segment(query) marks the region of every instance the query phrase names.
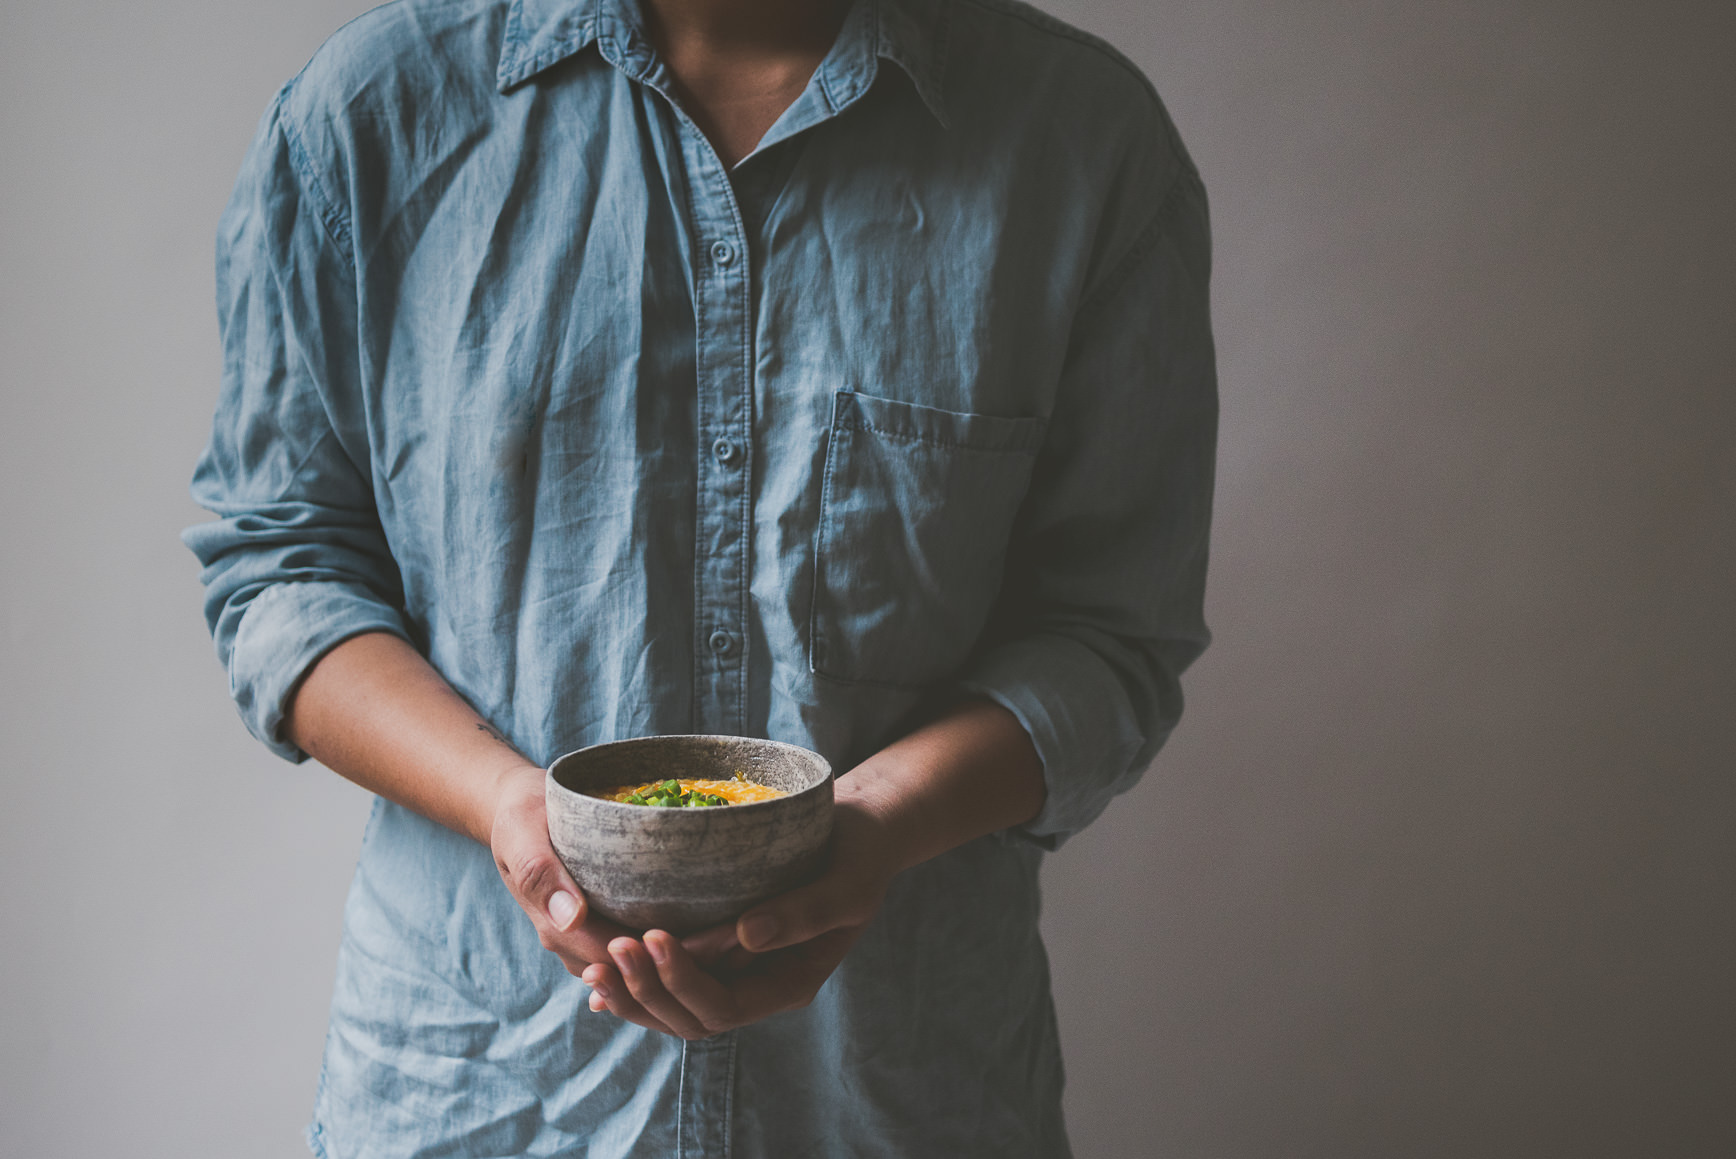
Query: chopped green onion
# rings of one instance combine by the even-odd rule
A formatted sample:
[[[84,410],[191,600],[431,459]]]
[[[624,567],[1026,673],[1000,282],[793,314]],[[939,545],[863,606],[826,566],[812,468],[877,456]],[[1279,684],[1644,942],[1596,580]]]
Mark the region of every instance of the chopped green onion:
[[[682,788],[678,780],[670,779],[630,793],[621,799],[622,803],[662,807],[715,807],[728,805],[730,801],[719,795]],[[737,772],[737,779],[745,782],[746,778]]]

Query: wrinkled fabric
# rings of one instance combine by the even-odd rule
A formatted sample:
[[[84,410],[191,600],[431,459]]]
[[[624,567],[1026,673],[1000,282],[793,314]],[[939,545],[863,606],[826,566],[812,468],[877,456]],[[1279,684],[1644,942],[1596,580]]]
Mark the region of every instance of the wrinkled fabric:
[[[218,517],[185,533],[204,568],[207,615],[243,721],[274,752],[302,760],[281,726],[295,684],[327,649],[363,631],[398,633],[533,761],[624,736],[705,731],[763,736],[813,747],[845,771],[951,696],[983,694],[1016,714],[1042,757],[1048,801],[1028,825],[973,842],[898,877],[879,917],[809,1008],[689,1045],[587,1010],[587,990],[543,950],[481,847],[387,801],[375,804],[350,895],[310,1144],[327,1156],[1064,1156],[1061,1065],[1038,922],[1038,862],[1136,781],[1180,716],[1179,675],[1208,642],[1202,614],[1216,409],[1207,302],[1209,248],[1203,187],[1148,83],[1102,43],[1009,0],[858,0],[816,76],[751,155],[729,172],[681,109],[631,0],[398,0],[344,27],[280,93],[263,118],[218,232],[223,391],[192,493]]]

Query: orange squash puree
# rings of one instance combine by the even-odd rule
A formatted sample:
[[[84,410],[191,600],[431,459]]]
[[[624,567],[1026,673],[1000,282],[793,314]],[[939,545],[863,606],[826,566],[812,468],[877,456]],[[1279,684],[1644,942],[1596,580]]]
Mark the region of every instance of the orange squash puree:
[[[745,804],[775,799],[789,794],[784,791],[759,784],[739,777],[732,780],[678,779],[679,786],[683,791],[708,793],[722,798],[730,804]],[[623,803],[633,793],[647,793],[656,789],[663,781],[654,781],[636,785],[624,785],[590,791],[587,795]]]

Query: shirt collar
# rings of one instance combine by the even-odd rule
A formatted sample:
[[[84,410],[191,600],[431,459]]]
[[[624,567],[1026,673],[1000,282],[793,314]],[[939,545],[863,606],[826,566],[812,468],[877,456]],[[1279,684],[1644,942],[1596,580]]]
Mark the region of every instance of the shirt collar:
[[[929,111],[945,126],[944,78],[950,0],[855,0],[837,41],[817,72],[821,86],[834,109],[842,109],[860,97],[872,83],[881,57],[893,61],[907,74]],[[497,77],[498,90],[505,92],[596,42],[605,59],[634,79],[644,80],[652,65],[652,47],[641,26],[637,0],[512,0],[506,19]]]

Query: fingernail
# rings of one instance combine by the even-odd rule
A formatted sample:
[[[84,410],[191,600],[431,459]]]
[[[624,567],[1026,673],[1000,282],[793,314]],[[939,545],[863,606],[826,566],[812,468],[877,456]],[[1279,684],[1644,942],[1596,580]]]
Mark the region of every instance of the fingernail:
[[[578,912],[577,899],[571,894],[564,891],[558,891],[552,895],[548,904],[549,915],[559,930],[566,930],[572,923]]]
[[[620,970],[625,974],[638,968],[638,959],[632,951],[632,944],[630,940],[619,938],[616,942],[612,942],[608,947],[609,952]]]
[[[610,997],[610,991],[608,987],[601,983],[592,983],[591,987],[594,993],[606,1000]]]
[[[655,963],[659,965],[665,964],[667,956],[667,951],[661,938],[653,939],[648,937],[645,942],[646,947]]]
[[[742,942],[752,948],[765,945],[775,939],[780,931],[780,925],[776,918],[768,914],[760,914],[747,919],[741,924]]]

